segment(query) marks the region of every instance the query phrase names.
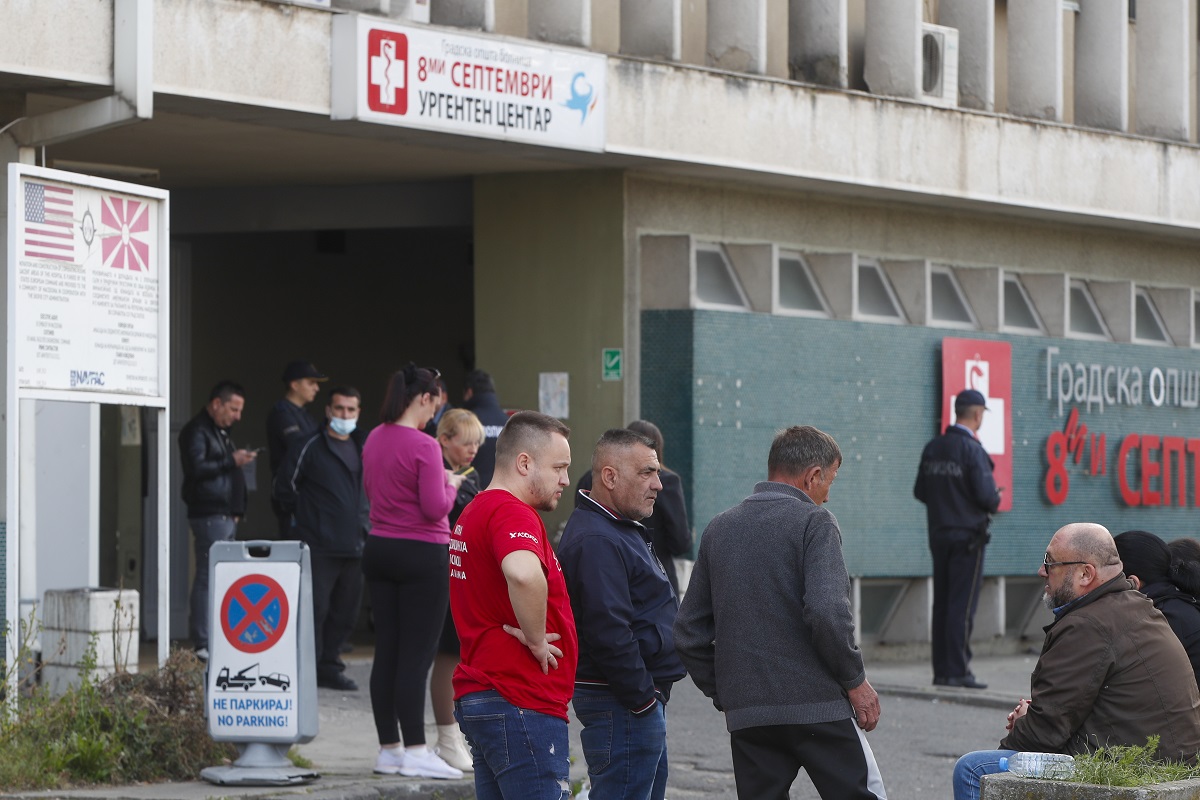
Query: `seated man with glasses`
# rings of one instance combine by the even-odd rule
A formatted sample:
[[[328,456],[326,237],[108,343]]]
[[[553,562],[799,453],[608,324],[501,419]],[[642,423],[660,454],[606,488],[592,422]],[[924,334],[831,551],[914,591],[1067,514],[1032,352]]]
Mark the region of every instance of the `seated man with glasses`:
[[[1059,529],[1050,540],[1039,574],[1045,579],[1045,603],[1056,619],[1047,627],[1041,654],[1032,674],[1030,700],[1021,699],[1007,718],[1008,735],[999,743],[1000,750],[971,752],[959,759],[953,774],[954,800],[978,800],[982,776],[1000,771],[998,760],[1019,751],[1076,754],[1114,745],[1144,745],[1150,736],[1160,736],[1157,758],[1191,761],[1200,749],[1200,694],[1185,651],[1160,612],[1127,580],[1111,533],[1096,523],[1075,523]]]

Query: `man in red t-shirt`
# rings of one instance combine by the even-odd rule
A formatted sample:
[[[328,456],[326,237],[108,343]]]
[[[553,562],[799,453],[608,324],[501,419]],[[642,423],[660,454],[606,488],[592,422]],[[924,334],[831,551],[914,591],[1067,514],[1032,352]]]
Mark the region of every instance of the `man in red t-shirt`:
[[[512,415],[497,440],[495,472],[491,484],[463,510],[450,539],[450,595],[452,612],[461,643],[461,660],[454,674],[456,716],[471,747],[478,800],[564,800],[569,797],[567,706],[573,693],[578,653],[576,631],[565,581],[537,510],[553,511],[569,481],[567,470],[570,464],[569,429],[559,419],[526,410]]]

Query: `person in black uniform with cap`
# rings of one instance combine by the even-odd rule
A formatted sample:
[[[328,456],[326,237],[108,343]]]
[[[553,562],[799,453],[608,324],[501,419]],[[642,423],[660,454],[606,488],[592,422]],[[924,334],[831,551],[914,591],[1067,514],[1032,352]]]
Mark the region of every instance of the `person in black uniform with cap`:
[[[274,404],[269,413],[266,424],[268,454],[273,488],[290,439],[316,433],[320,428],[318,421],[305,411],[304,407],[313,401],[319,392],[320,384],[329,378],[317,370],[311,361],[298,360],[287,364],[281,378],[286,388],[286,395]],[[271,503],[278,522],[278,534],[280,539],[296,538],[292,532],[292,514],[284,511],[273,495]]]
[[[970,672],[970,638],[981,586],[985,546],[990,538],[988,523],[1000,504],[1000,493],[993,476],[993,463],[976,436],[986,411],[986,398],[979,391],[968,389],[958,394],[955,401],[955,422],[924,447],[913,495],[926,506],[929,542],[933,563],[933,597],[931,642],[934,685],[982,689],[987,687]]]

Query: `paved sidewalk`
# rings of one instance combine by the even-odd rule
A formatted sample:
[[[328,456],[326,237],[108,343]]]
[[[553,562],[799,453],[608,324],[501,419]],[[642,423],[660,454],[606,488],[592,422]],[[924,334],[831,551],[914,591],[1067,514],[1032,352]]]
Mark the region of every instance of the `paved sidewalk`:
[[[350,676],[362,687],[357,693],[319,690],[320,734],[310,743],[299,746],[299,751],[312,762],[322,777],[307,785],[292,787],[221,787],[199,781],[193,782],[17,794],[0,794],[0,798],[72,798],[98,800],[206,800],[246,798],[293,798],[301,796],[315,800],[377,800],[394,798],[456,800],[475,797],[470,776],[461,781],[437,781],[372,774],[377,748],[368,692],[369,649],[348,656]],[[986,691],[933,687],[927,657],[915,662],[911,655],[896,661],[878,649],[866,649],[868,678],[881,695],[926,699],[1009,710],[1028,693],[1030,675],[1037,656],[1026,652],[977,657],[972,665],[976,675],[990,686]],[[727,733],[719,723],[685,734],[701,739],[711,738],[713,751],[728,752]],[[578,741],[578,724],[572,719],[572,753],[577,756],[571,776],[581,779],[586,773]],[[707,703],[695,690],[678,692],[681,702]],[[436,732],[428,711],[427,741],[435,742]]]

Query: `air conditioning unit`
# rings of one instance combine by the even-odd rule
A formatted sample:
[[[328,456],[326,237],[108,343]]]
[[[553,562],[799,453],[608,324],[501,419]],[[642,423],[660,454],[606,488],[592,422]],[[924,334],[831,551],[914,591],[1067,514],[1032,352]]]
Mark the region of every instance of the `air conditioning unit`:
[[[921,99],[930,104],[945,107],[956,107],[958,103],[958,33],[957,29],[927,23],[922,25],[921,53],[922,57],[922,76]]]

